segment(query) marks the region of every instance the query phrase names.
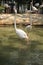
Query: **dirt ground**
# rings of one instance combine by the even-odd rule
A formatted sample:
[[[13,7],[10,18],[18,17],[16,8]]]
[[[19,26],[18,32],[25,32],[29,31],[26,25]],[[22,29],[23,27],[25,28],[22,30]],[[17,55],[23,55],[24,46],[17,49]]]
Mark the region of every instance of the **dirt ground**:
[[[32,21],[32,24],[37,25],[35,24],[40,24],[38,25],[43,24],[43,15],[35,14],[30,14],[26,13],[28,14],[16,14],[18,15],[12,14],[0,14],[0,24],[13,24],[16,19],[16,21],[17,25],[19,23],[26,24],[30,24]],[[16,18],[15,17],[16,15]]]

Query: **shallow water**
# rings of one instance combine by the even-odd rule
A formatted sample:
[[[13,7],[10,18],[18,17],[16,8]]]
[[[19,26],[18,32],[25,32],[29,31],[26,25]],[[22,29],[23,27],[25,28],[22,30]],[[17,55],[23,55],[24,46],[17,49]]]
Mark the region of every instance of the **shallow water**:
[[[23,40],[20,40],[17,36],[14,31],[14,28],[12,27],[0,27],[0,65],[43,65],[43,28],[39,27],[32,27],[34,28],[30,31],[27,30],[28,35],[30,39],[28,42],[29,44],[28,45],[26,44],[27,42]]]
[[[27,50],[22,49],[10,48],[11,47],[7,48],[9,47],[5,48],[4,46],[3,50],[0,51],[0,65],[43,65],[43,51],[41,51],[37,49],[38,50],[32,50],[31,48],[29,49],[25,49]]]

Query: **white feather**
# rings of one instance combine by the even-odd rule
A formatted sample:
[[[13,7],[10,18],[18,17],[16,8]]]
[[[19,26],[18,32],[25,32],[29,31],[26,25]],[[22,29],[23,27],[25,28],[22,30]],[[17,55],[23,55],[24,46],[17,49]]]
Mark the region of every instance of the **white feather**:
[[[15,9],[15,14],[14,25],[16,33],[19,37],[19,38],[23,39],[22,38],[28,39],[28,37],[26,33],[26,31],[25,33],[22,29],[18,29],[16,26],[16,16],[17,12],[15,8],[14,11]]]
[[[32,6],[32,10],[34,11],[38,11],[38,9],[36,7]]]
[[[21,38],[28,38],[27,34],[22,30],[20,29],[16,29],[16,34]]]
[[[38,11],[38,10],[34,5],[33,7],[33,2],[31,2],[31,7],[33,11]]]
[[[28,29],[32,29],[32,25],[31,24],[25,27]]]

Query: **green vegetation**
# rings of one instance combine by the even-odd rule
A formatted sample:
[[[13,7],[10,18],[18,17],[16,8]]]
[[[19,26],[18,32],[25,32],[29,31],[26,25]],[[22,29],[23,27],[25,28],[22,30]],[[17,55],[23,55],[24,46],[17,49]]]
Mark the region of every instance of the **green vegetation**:
[[[0,65],[31,65],[29,64],[34,65],[43,65],[43,28],[39,27],[35,28],[37,27],[33,27],[31,31],[30,29],[30,31],[25,29],[25,30],[27,33],[29,37],[28,45],[27,42],[24,40],[20,40],[16,34],[14,28],[15,27],[10,26],[12,27],[0,27]],[[23,29],[25,28],[20,27]]]
[[[0,6],[0,13],[2,13],[3,12],[5,8],[2,6]]]

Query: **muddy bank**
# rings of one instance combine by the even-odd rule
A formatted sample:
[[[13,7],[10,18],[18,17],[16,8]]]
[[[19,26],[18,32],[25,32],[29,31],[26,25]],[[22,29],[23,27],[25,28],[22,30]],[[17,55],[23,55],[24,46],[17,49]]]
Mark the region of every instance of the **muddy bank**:
[[[37,14],[17,14],[16,17],[16,23],[19,24],[25,24],[26,25],[31,23],[31,21],[33,25],[43,25],[43,15]],[[10,24],[8,25],[14,24],[15,19],[15,15],[13,14],[0,14],[0,25],[7,25]]]

